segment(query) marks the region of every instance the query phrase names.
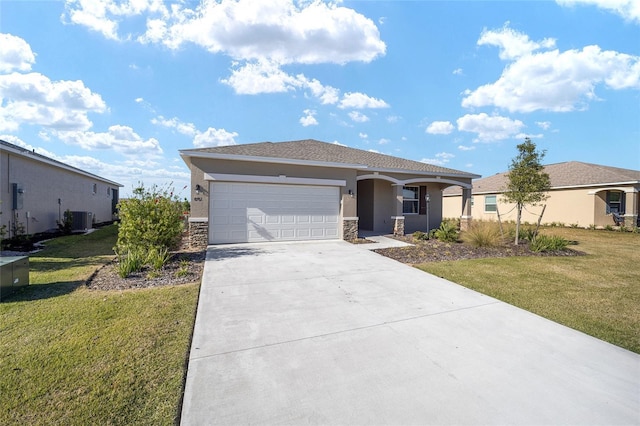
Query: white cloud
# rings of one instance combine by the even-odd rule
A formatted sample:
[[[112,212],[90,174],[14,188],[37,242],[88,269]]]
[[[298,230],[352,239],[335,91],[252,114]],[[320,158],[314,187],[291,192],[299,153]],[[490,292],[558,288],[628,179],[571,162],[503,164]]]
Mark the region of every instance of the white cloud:
[[[338,105],[339,108],[344,109],[348,108],[361,109],[369,108],[373,109],[380,108],[386,108],[390,106],[384,101],[380,99],[374,98],[362,93],[356,92],[349,92],[345,93],[342,99]]]
[[[433,121],[426,129],[426,133],[432,134],[436,134],[447,135],[453,132],[454,128],[455,129],[451,122],[447,121]]]
[[[535,122],[536,125],[544,130],[548,130],[551,126],[551,122],[547,121],[544,121],[540,122]]]
[[[366,139],[368,138],[368,134],[360,132],[358,136],[362,139]]]
[[[473,91],[467,91],[462,102],[462,107],[473,107],[494,106],[506,109],[511,112],[531,112],[539,110],[561,112],[585,109],[589,101],[598,100],[595,90],[596,86],[602,84],[611,89],[617,90],[633,88],[640,89],[640,57],[613,51],[603,51],[597,46],[587,46],[580,50],[570,50],[562,52],[555,50],[524,55],[508,65],[497,82],[484,85]]]
[[[593,5],[619,15],[628,21],[631,21],[640,24],[640,3],[636,0],[556,0],[557,3],[563,6],[590,5]]]
[[[264,93],[280,93],[294,90],[302,85],[300,81],[294,77],[282,71],[278,65],[273,62],[267,61],[259,61],[242,64],[244,65],[237,64],[233,69],[230,77],[221,80],[221,82],[230,86],[239,94],[243,94],[252,95]]]
[[[499,47],[500,50],[499,57],[504,60],[510,60],[522,57],[542,48],[548,49],[555,47],[555,39],[545,39],[540,42],[532,42],[527,35],[509,28],[508,21],[503,28],[499,30],[484,30],[477,42],[478,45],[491,45]]]
[[[468,151],[475,150],[476,147],[474,146],[459,145],[458,148],[459,150],[464,151]]]
[[[399,121],[401,117],[393,115],[386,117],[387,122],[391,123],[392,124],[396,124],[394,123],[400,122]]]
[[[38,125],[60,130],[85,130],[91,127],[92,123],[88,118],[88,113],[92,112],[103,113],[107,108],[100,95],[93,92],[85,86],[82,81],[52,81],[47,77],[38,73],[19,74],[18,72],[4,75],[0,75],[0,130],[16,131],[21,124]]]
[[[66,13],[62,15],[63,20],[68,20],[72,23],[84,26],[93,31],[100,33],[106,38],[114,40],[131,38],[130,34],[122,37],[118,34],[119,24],[122,18],[138,16],[146,13],[153,14],[167,18],[169,13],[162,0],[126,0],[119,2],[115,2],[112,0],[65,0],[65,5]]]
[[[424,163],[437,165],[442,166],[446,164],[450,161],[450,159],[455,157],[455,155],[450,153],[442,152],[435,155],[435,158],[424,158],[420,161]]]
[[[156,156],[163,153],[159,143],[155,138],[150,138],[146,140],[141,137],[129,126],[117,125],[109,126],[108,132],[76,131],[58,131],[54,134],[67,144],[79,146],[83,149],[92,151],[110,149],[125,155],[134,156]]]
[[[146,42],[160,42],[171,48],[177,48],[189,41],[213,53],[222,53],[239,60],[269,60],[282,64],[301,63],[305,64],[332,63],[342,64],[353,61],[369,62],[377,57],[385,54],[386,46],[380,39],[379,32],[374,22],[352,9],[339,6],[334,2],[315,1],[299,3],[289,0],[261,2],[246,0],[203,1],[194,9],[182,8],[181,4],[174,6],[170,17],[156,17],[148,21],[147,32],[139,40]]]
[[[306,115],[302,117],[301,117],[299,121],[302,126],[306,127],[314,125],[318,125],[318,122],[315,116],[317,113],[315,110],[307,109],[302,112]]]
[[[197,129],[193,123],[186,123],[175,117],[168,119],[162,116],[151,119],[152,124],[168,128],[173,129],[182,134],[193,138],[193,145],[197,147],[232,145],[236,143],[234,138],[239,135],[235,132],[229,132],[224,129],[209,128],[203,132]]]
[[[516,135],[515,134],[514,138],[519,140],[523,140],[526,138],[535,139],[539,139],[544,138],[544,135],[542,134],[534,134],[524,133],[520,133]]]
[[[19,37],[8,34],[4,34],[0,33],[0,72],[5,73],[16,71],[26,72],[31,70],[31,66],[35,63],[35,55],[32,51],[30,46],[26,41]]]
[[[337,63],[342,64],[353,61],[368,62],[386,53],[386,44],[381,41],[378,29],[373,21],[352,9],[340,6],[340,2],[279,0],[275,1],[228,0],[196,2],[193,9],[184,6],[194,2],[175,2],[168,9],[161,0],[127,0],[117,4],[111,0],[67,0],[64,19],[98,32],[108,39],[135,39],[143,43],[161,43],[175,50],[186,43],[193,43],[213,53],[222,53],[239,60],[272,60],[280,64],[299,63],[311,64],[322,63]],[[129,19],[133,22],[140,17],[146,18],[146,28],[135,34],[119,35],[119,22]]]
[[[235,138],[239,134],[235,132],[229,132],[224,129],[216,129],[210,127],[205,131],[196,135],[193,142],[194,146],[198,148],[214,146],[236,145]]]
[[[378,144],[383,145],[385,145],[391,142],[390,140],[385,138],[381,138],[380,140],[379,138]]]
[[[370,120],[369,117],[357,111],[353,111],[348,113],[348,114],[352,121],[361,123],[366,122]]]
[[[193,137],[199,133],[194,124],[192,123],[187,123],[183,122],[176,117],[169,119],[164,118],[163,116],[160,116],[151,120],[152,124],[163,126],[163,127],[175,129],[175,130],[184,135]]]
[[[513,120],[509,118],[500,116],[490,116],[484,113],[478,114],[468,114],[462,117],[457,120],[458,130],[477,134],[477,138],[473,142],[489,142],[501,140],[509,138],[518,133],[524,127],[524,123],[519,120]]]
[[[464,75],[463,69],[462,68],[459,68],[455,69],[452,73],[455,75]]]

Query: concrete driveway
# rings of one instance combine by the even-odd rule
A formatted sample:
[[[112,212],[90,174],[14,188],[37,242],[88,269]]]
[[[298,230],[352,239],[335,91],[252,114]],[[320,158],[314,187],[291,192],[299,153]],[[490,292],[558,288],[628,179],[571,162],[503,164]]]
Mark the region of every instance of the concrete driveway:
[[[190,355],[182,415],[182,425],[239,424],[403,424],[640,424],[640,356],[517,308],[342,241],[308,243],[279,243],[214,246],[208,250]]]

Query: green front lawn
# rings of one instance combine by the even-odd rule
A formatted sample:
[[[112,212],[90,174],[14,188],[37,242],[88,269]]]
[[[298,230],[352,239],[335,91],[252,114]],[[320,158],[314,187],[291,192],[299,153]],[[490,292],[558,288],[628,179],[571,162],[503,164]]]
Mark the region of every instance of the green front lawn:
[[[112,225],[85,236],[73,236],[56,239],[47,243],[45,250],[30,256],[30,287],[0,304],[0,420],[4,424],[173,424],[179,411],[183,378],[195,314],[199,283],[151,289],[114,292],[88,290],[83,283],[98,267],[112,259],[117,229]]]
[[[579,243],[569,247],[585,252],[587,256],[569,257],[517,257],[469,260],[421,264],[418,268],[537,314],[640,354],[640,234],[565,228],[549,228],[542,231],[546,235],[557,235]]]

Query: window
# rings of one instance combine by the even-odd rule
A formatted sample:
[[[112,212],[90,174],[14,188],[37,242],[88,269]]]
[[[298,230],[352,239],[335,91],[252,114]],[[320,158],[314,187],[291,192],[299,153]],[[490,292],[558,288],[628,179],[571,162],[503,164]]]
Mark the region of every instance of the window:
[[[485,206],[484,211],[487,212],[497,212],[497,196],[495,195],[486,195],[485,198]]]
[[[625,208],[624,205],[624,197],[623,192],[619,191],[607,191],[607,196],[606,200],[607,206],[607,214],[616,213],[620,213],[620,214],[624,213]]]
[[[403,214],[419,214],[419,187],[405,186],[403,189]]]
[[[97,185],[95,182],[92,186],[92,190],[93,194],[97,194]]]

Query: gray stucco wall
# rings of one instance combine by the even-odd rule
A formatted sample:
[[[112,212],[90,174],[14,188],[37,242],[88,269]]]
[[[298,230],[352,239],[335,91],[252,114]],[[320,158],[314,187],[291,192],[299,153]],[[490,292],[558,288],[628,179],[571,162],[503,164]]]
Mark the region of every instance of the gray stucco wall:
[[[64,169],[30,158],[2,150],[0,154],[0,199],[1,223],[10,229],[12,219],[17,213],[17,221],[25,226],[25,233],[32,234],[57,228],[57,222],[66,210],[77,211],[87,211],[93,213],[96,223],[112,220],[112,204],[113,190],[118,191],[118,186],[110,185],[103,181]],[[19,183],[24,190],[22,209],[12,211],[12,183]]]

